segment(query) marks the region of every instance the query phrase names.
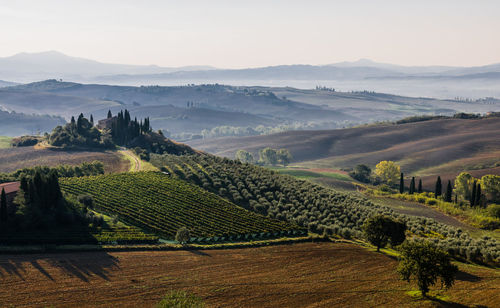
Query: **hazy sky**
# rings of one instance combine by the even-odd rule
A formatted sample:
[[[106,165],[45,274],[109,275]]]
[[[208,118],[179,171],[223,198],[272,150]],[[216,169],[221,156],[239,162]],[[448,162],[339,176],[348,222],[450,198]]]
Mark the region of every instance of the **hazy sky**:
[[[402,0],[294,1],[290,0],[172,1],[123,0],[77,1],[26,1],[0,0],[0,56],[9,56],[22,51],[32,52],[55,50],[74,56],[89,58],[104,62],[136,64],[156,64],[164,66],[207,65],[230,68],[302,63],[323,64],[367,58],[377,61],[408,65],[448,65],[467,66],[488,64],[500,61],[500,1],[472,0],[468,1],[452,0]]]

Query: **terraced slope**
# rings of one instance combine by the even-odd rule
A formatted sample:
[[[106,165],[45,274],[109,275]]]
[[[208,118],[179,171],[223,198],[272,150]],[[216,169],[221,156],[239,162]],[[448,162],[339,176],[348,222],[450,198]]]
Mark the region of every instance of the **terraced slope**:
[[[197,237],[227,236],[260,233],[276,233],[283,234],[289,231],[302,229],[296,225],[268,218],[246,210],[214,194],[160,172],[136,172],[76,178],[60,178],[60,184],[63,191],[74,195],[87,194],[92,195],[97,210],[110,214],[118,215],[122,219],[133,225],[137,225],[169,238],[173,238],[180,227],[184,226],[191,230],[191,235]]]

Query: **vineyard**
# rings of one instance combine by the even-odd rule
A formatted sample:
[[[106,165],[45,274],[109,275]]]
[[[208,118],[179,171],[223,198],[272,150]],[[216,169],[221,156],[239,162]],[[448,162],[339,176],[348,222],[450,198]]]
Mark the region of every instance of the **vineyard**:
[[[346,193],[340,193],[308,181],[300,180],[287,175],[281,175],[275,171],[229,159],[208,155],[175,156],[171,155],[151,155],[151,163],[167,172],[227,199],[247,209],[278,220],[291,222],[307,228],[312,232],[330,235],[339,235],[343,237],[362,237],[362,226],[366,219],[375,214],[384,214],[405,221],[412,236],[426,238],[445,249],[453,256],[479,262],[500,262],[500,244],[496,240],[486,236],[476,240],[463,230],[439,223],[432,219],[398,214],[388,207],[377,205],[362,197]]]
[[[187,227],[193,237],[222,237],[228,239],[242,239],[246,236],[257,234],[277,235],[292,234],[298,231],[302,232],[302,228],[295,224],[268,218],[246,210],[216,195],[201,189],[195,186],[160,172],[137,172],[74,178],[60,178],[61,189],[66,193],[74,195],[92,195],[97,210],[110,215],[115,215],[130,224],[138,226],[168,238],[173,238],[180,227]]]

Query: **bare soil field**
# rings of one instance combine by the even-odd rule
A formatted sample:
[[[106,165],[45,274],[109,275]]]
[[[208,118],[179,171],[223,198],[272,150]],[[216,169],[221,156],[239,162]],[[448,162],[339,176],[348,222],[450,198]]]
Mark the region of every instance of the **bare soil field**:
[[[392,258],[352,244],[328,243],[302,243],[300,244],[241,249],[190,251],[157,251],[104,253],[100,252],[65,253],[20,255],[0,255],[0,305],[22,307],[38,306],[75,307],[89,306],[114,307],[152,307],[170,290],[183,290],[199,295],[209,307],[423,307],[449,306],[462,307],[495,307],[500,301],[500,271],[461,263],[460,271],[456,284],[451,290],[440,292],[447,297],[448,304],[437,301],[415,299],[404,293],[416,287],[399,280],[395,269],[397,261]]]
[[[62,164],[73,165],[78,165],[84,162],[91,162],[97,160],[103,162],[105,168],[105,172],[123,172],[129,170],[129,162],[123,159],[118,153],[110,151],[68,151],[45,149],[43,148],[39,149],[31,147],[24,147],[0,149],[0,172],[12,172],[18,169],[40,165],[55,166]]]

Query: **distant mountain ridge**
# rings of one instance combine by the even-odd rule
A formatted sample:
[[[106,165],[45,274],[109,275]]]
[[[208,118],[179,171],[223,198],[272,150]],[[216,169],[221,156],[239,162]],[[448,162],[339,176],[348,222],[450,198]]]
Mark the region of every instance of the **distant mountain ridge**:
[[[25,82],[29,82],[46,79],[65,79],[80,82],[103,82],[124,81],[137,79],[154,81],[158,80],[187,79],[230,79],[263,80],[271,79],[290,80],[328,80],[376,78],[431,77],[455,77],[460,76],[466,79],[467,75],[480,76],[487,78],[499,78],[494,74],[484,74],[488,73],[500,73],[500,63],[473,67],[433,66],[405,66],[386,63],[380,63],[367,59],[362,59],[352,62],[342,62],[324,65],[311,65],[303,64],[281,65],[254,68],[232,69],[220,69],[208,66],[161,67],[156,65],[135,65],[103,63],[93,60],[69,56],[56,51],[47,51],[36,53],[21,53],[8,57],[0,58],[0,79]]]
[[[0,79],[13,80],[21,82],[29,82],[51,78],[60,79],[85,80],[97,76],[103,75],[128,74],[146,74],[165,73],[177,71],[202,70],[209,70],[214,68],[207,66],[188,66],[175,68],[171,67],[162,67],[155,65],[133,65],[104,63],[93,60],[69,56],[56,51],[47,51],[36,53],[19,53],[9,57],[0,58]]]

